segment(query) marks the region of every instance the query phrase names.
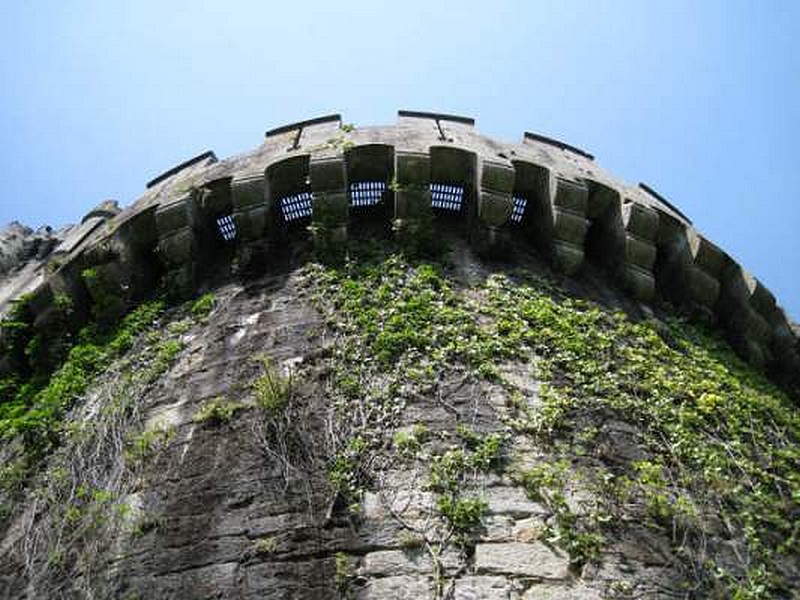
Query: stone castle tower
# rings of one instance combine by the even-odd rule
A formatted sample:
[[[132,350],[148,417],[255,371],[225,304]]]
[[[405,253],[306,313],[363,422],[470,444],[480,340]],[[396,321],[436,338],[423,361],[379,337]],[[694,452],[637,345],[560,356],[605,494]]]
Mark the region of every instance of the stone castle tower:
[[[393,127],[352,127],[335,114],[269,130],[259,148],[224,160],[208,151],[157,176],[129,208],[103,201],[77,225],[57,231],[8,226],[0,238],[0,382],[1,426],[0,594],[4,597],[237,598],[445,598],[766,597],[798,594],[799,483],[789,475],[798,464],[800,345],[797,332],[768,289],[692,226],[690,219],[648,185],[631,186],[606,173],[585,150],[530,132],[513,145],[479,135],[471,118],[401,110]],[[763,440],[744,435],[732,413],[768,406],[749,418],[771,423]],[[684,457],[682,446],[721,440],[731,456]],[[604,327],[621,336],[610,345],[591,336]],[[720,336],[712,353],[694,328]],[[736,468],[748,484],[736,492]],[[785,539],[770,538],[768,521]]]

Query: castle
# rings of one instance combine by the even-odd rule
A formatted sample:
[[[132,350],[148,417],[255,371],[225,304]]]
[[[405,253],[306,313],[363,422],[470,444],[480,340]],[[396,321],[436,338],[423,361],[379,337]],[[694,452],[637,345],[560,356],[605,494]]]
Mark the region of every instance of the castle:
[[[86,320],[92,309],[111,321],[151,292],[161,280],[175,297],[188,297],[198,288],[211,263],[222,260],[235,264],[239,273],[260,272],[293,237],[311,231],[317,248],[334,251],[362,221],[384,223],[401,239],[431,237],[431,227],[454,227],[463,232],[481,253],[502,253],[509,239],[524,239],[541,251],[559,271],[573,276],[588,262],[603,266],[614,282],[643,304],[665,300],[681,312],[722,326],[734,348],[751,363],[771,370],[780,380],[794,380],[800,372],[799,339],[771,292],[726,253],[696,230],[688,217],[649,186],[625,184],[602,169],[591,154],[566,143],[528,132],[516,145],[481,136],[469,117],[399,110],[397,125],[386,127],[345,126],[337,114],[272,128],[259,148],[221,161],[209,150],[153,178],[138,201],[121,211],[114,202],[103,202],[57,240],[47,234],[36,258],[5,277],[0,290],[0,312],[7,310],[14,299],[29,293],[36,329],[46,331],[55,295],[65,294],[72,299],[79,319]]]

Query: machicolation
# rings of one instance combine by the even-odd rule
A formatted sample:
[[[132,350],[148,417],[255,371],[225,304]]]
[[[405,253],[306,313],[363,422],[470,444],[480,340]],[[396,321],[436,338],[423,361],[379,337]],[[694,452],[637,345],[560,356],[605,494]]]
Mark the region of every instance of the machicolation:
[[[343,125],[339,115],[325,116],[271,129],[258,149],[219,161],[209,150],[148,181],[144,194],[124,211],[108,200],[90,212],[57,243],[44,241],[22,267],[7,274],[0,289],[0,312],[6,312],[14,300],[27,293],[36,329],[47,329],[55,297],[66,294],[73,302],[77,319],[86,321],[90,314],[113,320],[165,281],[169,294],[186,298],[200,288],[210,265],[227,260],[241,274],[262,270],[293,238],[310,234],[317,248],[334,253],[364,221],[376,223],[402,240],[435,236],[437,227],[460,230],[480,253],[500,255],[519,242],[532,244],[566,275],[576,275],[588,261],[601,266],[631,297],[645,305],[667,302],[681,312],[719,324],[736,350],[751,363],[770,369],[779,379],[796,381],[800,370],[799,340],[771,292],[720,248],[700,234],[684,214],[647,185],[629,186],[604,171],[590,154],[569,144],[526,131],[521,143],[505,143],[479,135],[469,117],[400,110],[397,124],[389,127],[355,127]]]

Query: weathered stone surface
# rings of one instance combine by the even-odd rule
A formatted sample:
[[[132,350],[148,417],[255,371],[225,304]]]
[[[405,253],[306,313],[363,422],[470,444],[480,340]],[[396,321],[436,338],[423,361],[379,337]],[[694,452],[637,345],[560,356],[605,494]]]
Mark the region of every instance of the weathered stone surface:
[[[355,596],[360,600],[413,600],[431,597],[432,587],[426,580],[419,577],[403,576],[392,576],[379,579],[370,580],[364,588]]]
[[[650,240],[655,239],[658,229],[658,215],[656,211],[637,202],[632,202],[628,201],[623,204],[622,209],[622,214],[623,222],[627,231],[644,239]]]
[[[505,514],[517,517],[527,517],[531,515],[541,515],[547,512],[546,508],[540,504],[530,500],[523,489],[519,487],[491,487],[486,490],[485,499],[488,505],[488,512],[496,514]]]
[[[504,577],[480,576],[466,576],[457,580],[454,585],[452,598],[455,600],[509,600],[510,598],[517,597],[511,581]]]
[[[577,584],[564,584],[556,585],[548,583],[535,583],[522,595],[522,600],[600,600],[603,596],[596,590],[579,583]]]
[[[408,552],[397,550],[386,550],[366,554],[361,560],[360,575],[383,577],[393,575],[411,575],[417,573],[429,573],[432,569],[430,557],[421,552]]]
[[[510,543],[478,544],[475,551],[475,568],[480,573],[505,574],[553,579],[559,579],[566,578],[569,573],[569,562],[568,558],[555,552],[540,542],[527,543],[509,542]]]
[[[582,246],[559,240],[554,241],[554,260],[558,265],[560,270],[567,274],[573,274],[577,272],[583,264],[584,258],[584,252]]]
[[[537,516],[532,518],[517,520],[513,525],[509,536],[513,541],[528,543],[539,539],[543,534],[545,529],[543,520]]]
[[[513,191],[515,174],[512,164],[483,161],[481,167],[481,188],[492,191],[509,194]]]
[[[502,194],[491,192],[481,192],[479,200],[479,213],[482,220],[489,226],[494,227],[498,227],[506,223],[511,215],[513,208],[513,201],[510,194]]]

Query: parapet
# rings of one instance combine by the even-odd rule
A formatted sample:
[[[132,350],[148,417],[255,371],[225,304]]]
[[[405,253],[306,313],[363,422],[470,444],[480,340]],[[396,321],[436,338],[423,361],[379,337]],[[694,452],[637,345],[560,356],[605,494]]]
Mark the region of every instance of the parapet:
[[[508,251],[513,243],[531,243],[566,276],[577,276],[591,262],[643,306],[668,303],[681,313],[720,324],[739,353],[748,360],[800,382],[800,348],[797,333],[771,293],[731,257],[696,230],[687,216],[648,185],[631,186],[605,172],[589,153],[573,145],[528,131],[517,144],[495,140],[477,133],[473,118],[449,114],[401,110],[395,126],[361,128],[345,124],[337,113],[268,129],[261,147],[221,161],[210,150],[170,168],[147,183],[143,197],[122,212],[111,201],[99,204],[55,251],[45,271],[35,270],[37,279],[13,289],[33,290],[43,312],[55,293],[70,295],[76,303],[94,307],[110,294],[120,298],[123,307],[151,293],[159,283],[176,295],[190,296],[202,285],[210,264],[229,260],[242,274],[264,269],[286,246],[305,236],[326,253],[335,253],[353,231],[361,228],[396,236],[402,242],[422,243],[440,227],[463,232],[478,251],[497,255]],[[81,275],[89,268],[95,276],[89,285]]]

